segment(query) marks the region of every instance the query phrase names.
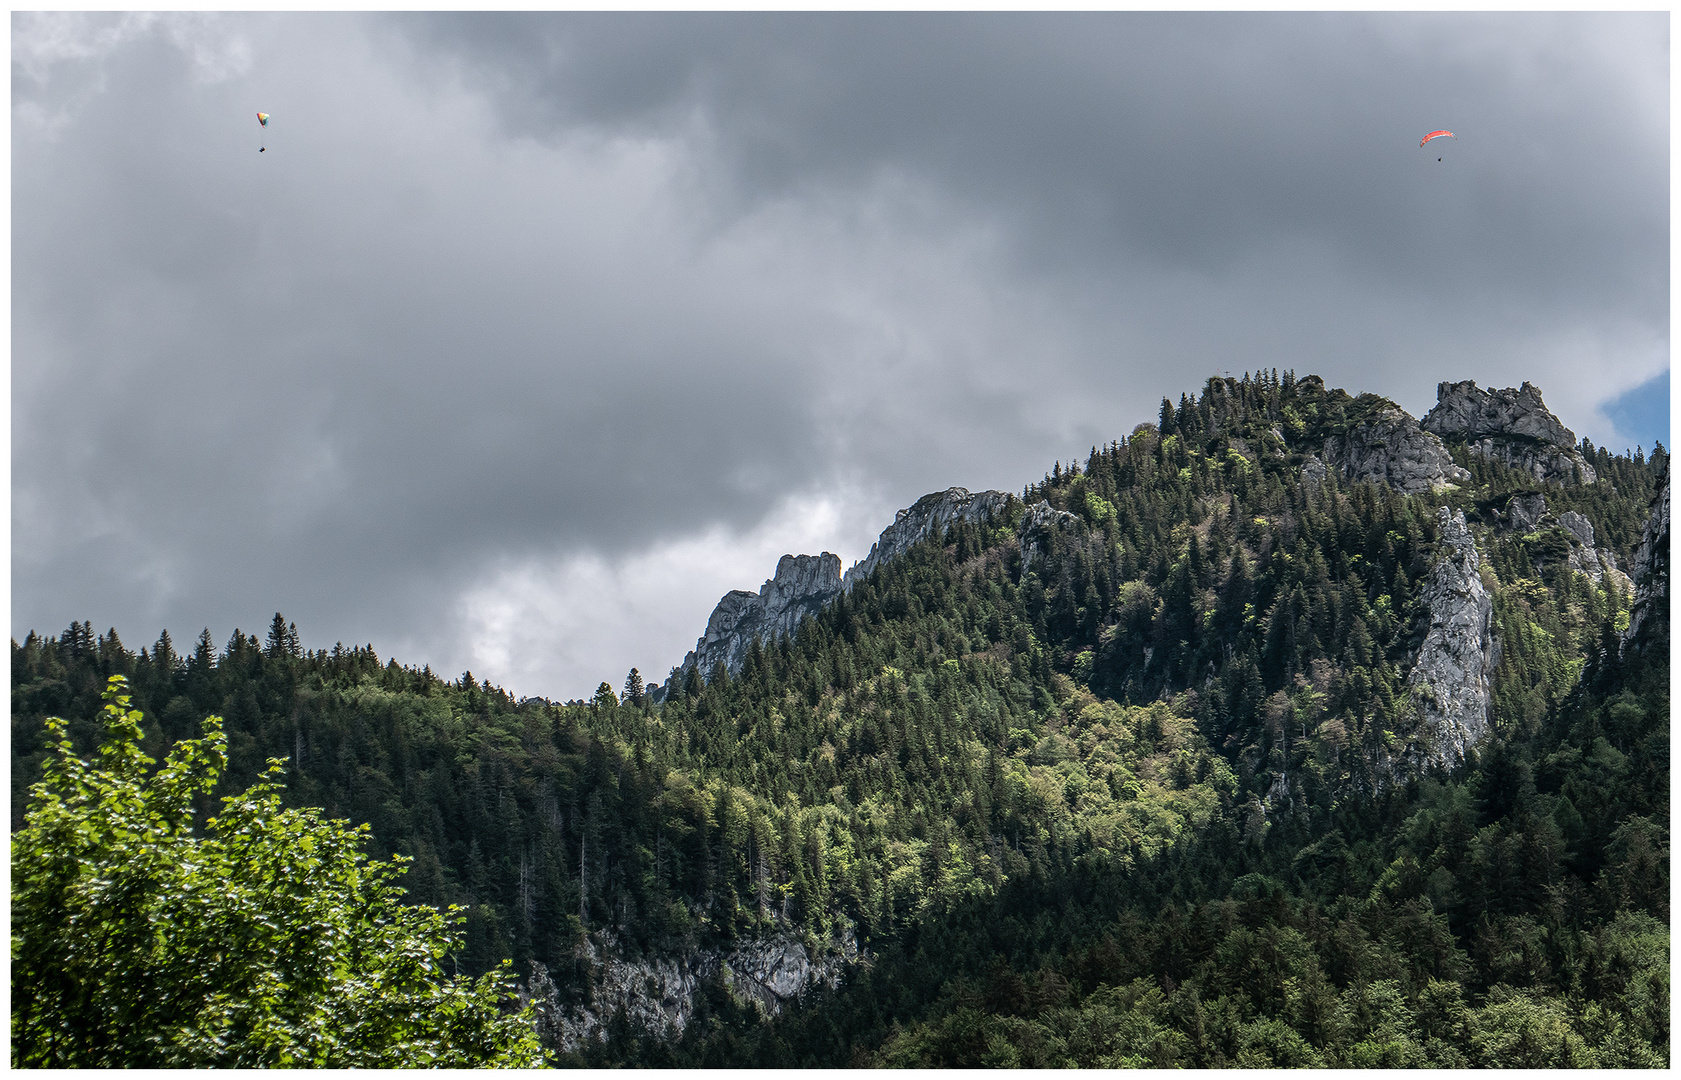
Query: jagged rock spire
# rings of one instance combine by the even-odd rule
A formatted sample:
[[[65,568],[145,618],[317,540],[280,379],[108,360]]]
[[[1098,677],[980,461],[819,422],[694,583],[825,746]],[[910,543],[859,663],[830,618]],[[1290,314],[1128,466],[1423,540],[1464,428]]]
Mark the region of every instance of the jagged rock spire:
[[[1462,511],[1438,510],[1443,553],[1420,592],[1429,614],[1429,630],[1405,683],[1421,714],[1414,764],[1453,767],[1489,732],[1493,673],[1499,656],[1492,628],[1492,600],[1480,577],[1480,560]]]
[[[1008,509],[1012,495],[999,491],[972,493],[959,486],[925,496],[896,514],[895,521],[882,532],[867,556],[841,575],[838,555],[783,555],[773,578],[766,581],[757,594],[739,589],[726,594],[714,609],[701,638],[663,686],[655,691],[655,700],[663,700],[695,671],[707,678],[720,661],[731,674],[739,673],[753,642],[767,643],[794,632],[805,617],[817,613],[879,566],[897,558],[915,544],[959,522],[981,522]]]
[[[1542,483],[1595,482],[1598,477],[1577,448],[1575,435],[1546,408],[1539,389],[1527,381],[1518,388],[1481,390],[1472,380],[1438,383],[1438,403],[1420,422],[1424,430],[1446,439],[1463,440],[1472,452],[1529,473]]]

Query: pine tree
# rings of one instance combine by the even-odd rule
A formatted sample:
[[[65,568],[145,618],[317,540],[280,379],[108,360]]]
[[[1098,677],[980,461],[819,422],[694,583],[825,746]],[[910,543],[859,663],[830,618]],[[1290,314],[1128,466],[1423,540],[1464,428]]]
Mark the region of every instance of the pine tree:
[[[279,659],[288,655],[288,647],[287,623],[282,613],[276,612],[272,621],[265,648],[265,655],[271,659]]]

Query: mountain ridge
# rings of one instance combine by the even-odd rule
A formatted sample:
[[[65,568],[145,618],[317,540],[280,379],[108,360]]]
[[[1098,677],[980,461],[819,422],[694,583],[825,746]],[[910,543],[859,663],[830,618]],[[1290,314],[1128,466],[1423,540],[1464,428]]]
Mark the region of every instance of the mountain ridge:
[[[1540,390],[1527,380],[1518,388],[1480,390],[1474,380],[1439,383],[1437,404],[1420,420],[1387,399],[1365,394],[1353,400],[1356,412],[1300,457],[1303,478],[1323,477],[1326,465],[1335,467],[1346,481],[1382,483],[1405,495],[1447,491],[1471,479],[1471,472],[1454,463],[1443,438],[1454,438],[1478,456],[1524,470],[1543,483],[1595,482],[1595,474],[1575,446],[1575,437],[1545,405]],[[710,678],[719,663],[729,674],[738,674],[752,645],[773,643],[778,636],[791,635],[804,615],[816,613],[879,566],[899,556],[913,544],[959,521],[973,522],[1008,512],[1021,501],[1001,490],[974,494],[955,487],[925,495],[895,516],[868,553],[841,576],[807,571],[808,559],[839,561],[835,556],[784,555],[757,594],[735,589],[718,602],[697,645],[652,693],[660,703],[688,678]],[[1485,609],[1478,618],[1485,638],[1472,650],[1485,658],[1481,665],[1449,659],[1453,650],[1435,654],[1414,686],[1441,687],[1475,670],[1481,688],[1470,696],[1488,710],[1487,671],[1497,650]],[[1573,542],[1569,566],[1598,582],[1605,571],[1614,574],[1622,588],[1632,589],[1630,579],[1618,569],[1614,552],[1595,549],[1592,524],[1573,510],[1557,518]],[[1470,720],[1473,705],[1459,705],[1435,714],[1445,740],[1415,760],[1440,765],[1463,759],[1468,737],[1487,730]],[[1050,530],[1079,528],[1079,517],[1040,501],[1019,519],[1022,567],[1027,568]],[[1311,392],[1326,393],[1323,378],[1307,374],[1297,384]],[[1475,547],[1465,533],[1453,546],[1476,563]],[[1453,622],[1461,617],[1432,610],[1431,620]],[[1287,437],[1276,425],[1267,432],[1281,444]],[[1443,584],[1435,603],[1446,604],[1449,587]],[[1436,662],[1449,667],[1432,673],[1427,668]],[[1439,689],[1433,700],[1446,702]]]
[[[1079,462],[1060,463],[996,512],[932,525],[810,611],[796,601],[846,582],[835,556],[787,556],[758,594],[791,618],[761,639],[747,623],[739,668],[680,682],[659,702],[603,684],[591,701],[561,704],[382,660],[369,648],[306,651],[278,613],[266,641],[240,632],[219,652],[206,635],[184,656],[165,635],[137,654],[83,623],[53,639],[31,634],[13,649],[13,817],[39,772],[41,716],[66,715],[78,750],[99,743],[92,696],[108,673],[128,676],[154,753],[213,711],[226,718],[230,784],[284,757],[288,801],[369,824],[370,855],[405,854],[409,901],[462,913],[465,944],[449,961],[474,974],[511,959],[556,1062],[596,1066],[1009,1065],[1646,1066],[1667,1062],[1668,814],[1667,454],[1615,456],[1584,441],[1577,449],[1597,479],[1547,481],[1468,440],[1442,439],[1456,478],[1438,461],[1348,474],[1326,442],[1396,420],[1389,403],[1284,372],[1215,381]],[[1632,600],[1612,565],[1631,571]]]

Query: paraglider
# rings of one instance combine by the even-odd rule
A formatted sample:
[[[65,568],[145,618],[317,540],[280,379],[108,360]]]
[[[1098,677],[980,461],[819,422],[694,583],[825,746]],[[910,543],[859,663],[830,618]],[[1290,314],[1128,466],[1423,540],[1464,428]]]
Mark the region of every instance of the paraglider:
[[[262,128],[266,129],[269,118],[269,114],[258,112],[257,117]],[[259,152],[261,153],[266,151],[266,145],[260,145]]]
[[[1425,135],[1419,144],[1421,148],[1431,141],[1438,138],[1445,137],[1457,139],[1453,132],[1445,130],[1436,130]],[[1442,160],[1439,156],[1438,161]]]

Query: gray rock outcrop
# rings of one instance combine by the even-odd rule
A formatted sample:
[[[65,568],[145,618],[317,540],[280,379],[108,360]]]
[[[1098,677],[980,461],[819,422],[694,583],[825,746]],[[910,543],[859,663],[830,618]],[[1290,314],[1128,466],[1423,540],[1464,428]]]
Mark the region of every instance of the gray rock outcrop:
[[[580,948],[592,971],[593,994],[587,1005],[564,1007],[545,969],[535,962],[527,996],[536,1006],[539,1031],[545,1042],[571,1052],[588,1040],[601,1038],[609,1021],[621,1008],[633,1024],[663,1040],[679,1040],[694,1013],[693,995],[705,981],[719,974],[735,999],[758,1008],[763,1015],[775,1016],[784,1005],[818,983],[834,988],[848,966],[861,959],[855,936],[848,930],[831,953],[814,957],[798,939],[786,934],[735,942],[729,949],[696,950],[682,955],[626,959],[610,934],[593,935]]]
[[[1462,512],[1442,508],[1438,512],[1443,553],[1420,592],[1429,614],[1429,628],[1419,654],[1407,678],[1407,687],[1421,714],[1413,765],[1453,767],[1489,732],[1493,672],[1499,656],[1492,630],[1492,601],[1480,577],[1480,560]]]
[[[1072,513],[1055,509],[1046,501],[1042,500],[1023,515],[1017,529],[1021,562],[1021,572],[1025,574],[1034,560],[1047,548],[1050,536],[1054,531],[1071,535],[1078,532],[1083,525],[1082,519]]]
[[[1572,545],[1567,561],[1569,568],[1588,577],[1596,584],[1609,584],[1620,590],[1626,598],[1633,593],[1632,581],[1616,564],[1615,554],[1608,549],[1596,549],[1590,546]]]
[[[913,545],[931,536],[941,535],[945,529],[958,522],[979,523],[1007,510],[1012,496],[999,490],[971,493],[962,487],[953,487],[941,492],[925,495],[909,508],[898,511],[894,523],[883,530],[867,556],[848,569],[843,578],[843,587],[848,591],[877,567],[900,556]]]
[[[1608,548],[1596,549],[1593,524],[1583,515],[1574,511],[1566,511],[1558,516],[1558,524],[1572,544],[1567,563],[1572,570],[1585,574],[1598,585],[1608,580],[1626,595],[1632,594],[1633,585],[1628,576],[1619,569],[1615,553]]]
[[[999,490],[974,493],[957,487],[924,496],[909,508],[898,511],[894,523],[883,530],[867,556],[841,575],[838,555],[783,555],[772,578],[756,593],[736,589],[725,595],[711,613],[704,633],[680,665],[672,669],[666,683],[650,690],[654,702],[662,702],[683,685],[692,670],[708,678],[720,661],[730,674],[738,674],[754,642],[767,643],[794,632],[805,617],[815,614],[878,567],[898,557],[915,544],[959,522],[979,523],[1008,510],[1012,496]]]
[[[1576,438],[1543,403],[1540,390],[1526,380],[1519,388],[1481,390],[1473,380],[1438,383],[1438,403],[1420,422],[1425,430],[1446,439],[1463,441],[1473,453],[1528,473],[1542,483],[1596,482],[1596,473],[1578,450]]]
[[[1629,623],[1622,638],[1621,649],[1623,654],[1644,652],[1652,648],[1669,649],[1668,561],[1670,542],[1669,510],[1670,494],[1669,474],[1666,470],[1660,489],[1656,496],[1631,568],[1634,587]]]
[[[1405,494],[1423,494],[1468,481],[1469,473],[1453,463],[1450,453],[1438,437],[1422,429],[1418,421],[1397,406],[1385,405],[1372,416],[1343,433],[1326,439],[1322,457],[1324,462],[1336,466],[1347,480],[1386,484]]]
[[[1619,566],[1616,554],[1609,548],[1596,548],[1594,527],[1588,518],[1576,511],[1566,511],[1553,518],[1543,494],[1536,492],[1515,495],[1509,500],[1503,513],[1496,512],[1496,519],[1503,529],[1526,534],[1540,532],[1556,525],[1570,547],[1565,561],[1570,569],[1586,575],[1597,584],[1611,583],[1626,595],[1632,594],[1633,584]],[[1537,572],[1544,571],[1544,566],[1537,563]]]
[[[842,592],[839,556],[826,552],[819,555],[782,555],[773,577],[765,582],[757,594],[737,589],[725,595],[712,612],[704,634],[673,675],[686,678],[688,671],[696,668],[706,677],[720,661],[730,673],[738,673],[754,641],[774,641],[778,636],[793,633],[805,617],[816,613]]]
[[[1504,526],[1518,532],[1526,533],[1535,531],[1548,513],[1548,507],[1544,495],[1537,492],[1514,495],[1508,503],[1503,519]]]
[[[1583,515],[1575,511],[1564,511],[1558,518],[1561,527],[1577,544],[1591,549],[1594,545],[1594,531],[1592,523]]]

